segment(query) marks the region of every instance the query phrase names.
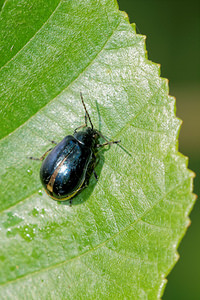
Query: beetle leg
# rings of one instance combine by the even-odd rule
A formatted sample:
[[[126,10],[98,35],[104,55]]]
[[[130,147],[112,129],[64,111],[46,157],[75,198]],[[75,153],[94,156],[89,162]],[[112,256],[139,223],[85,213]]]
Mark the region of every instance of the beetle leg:
[[[97,144],[96,147],[98,148],[103,147],[107,145],[117,144],[121,142],[120,140],[118,141],[114,141],[108,142],[101,144]]]
[[[48,149],[40,158],[31,157],[28,157],[28,159],[34,160],[43,161],[45,157],[53,148]]]
[[[47,150],[39,159],[41,161],[43,161],[45,157],[53,148],[51,148]]]
[[[40,159],[39,158],[31,157],[26,157],[31,160],[35,160],[39,161]]]
[[[53,140],[49,140],[51,143],[57,145],[57,144],[58,143]]]
[[[101,132],[96,130],[96,132],[107,142],[102,144],[97,144],[96,147],[98,148],[99,147],[103,147],[107,145],[109,145],[116,144],[121,142],[121,140],[117,141],[109,141]]]
[[[93,171],[94,176],[96,180],[97,182],[98,180],[98,176],[95,171],[94,169]]]

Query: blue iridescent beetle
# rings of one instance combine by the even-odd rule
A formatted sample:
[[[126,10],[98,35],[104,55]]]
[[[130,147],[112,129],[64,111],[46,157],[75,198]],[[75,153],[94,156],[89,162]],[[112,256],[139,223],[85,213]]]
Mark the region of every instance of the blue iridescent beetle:
[[[119,143],[121,141],[108,141],[99,131],[94,128],[82,97],[82,93],[80,93],[81,99],[85,112],[85,124],[75,129],[74,134],[66,136],[58,145],[53,141],[51,142],[56,144],[56,146],[46,151],[42,157],[38,159],[29,156],[30,159],[43,161],[40,171],[40,178],[43,186],[48,195],[55,200],[60,201],[71,200],[79,192],[88,185],[90,176],[93,173],[96,179],[98,178],[94,169],[96,164],[96,155],[98,151],[98,148],[113,144]],[[99,143],[99,138],[102,137],[106,142],[102,144]],[[88,118],[90,123],[91,127],[88,127],[87,122]]]

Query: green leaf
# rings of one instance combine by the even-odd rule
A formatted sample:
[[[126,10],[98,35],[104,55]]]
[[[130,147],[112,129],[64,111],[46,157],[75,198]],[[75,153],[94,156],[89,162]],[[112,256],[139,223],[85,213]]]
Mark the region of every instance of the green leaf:
[[[188,215],[194,202],[194,197],[191,192],[193,174],[187,170],[187,159],[177,152],[177,140],[180,124],[174,113],[174,98],[168,95],[168,84],[166,80],[159,77],[159,66],[147,60],[144,37],[136,34],[135,25],[130,25],[126,14],[119,11],[115,0],[32,1],[28,0],[10,0],[1,3],[0,22],[0,96],[0,137],[0,187],[0,299],[156,299],[161,296],[166,282],[165,278],[177,260],[177,247],[189,223]],[[108,151],[100,152],[100,161],[96,169],[99,179],[98,184],[91,176],[90,185],[74,199],[72,207],[65,203],[61,204],[51,200],[43,191],[39,178],[40,163],[28,160],[28,156],[40,157],[50,146],[49,139],[59,141],[84,122],[84,112],[80,98],[81,91],[95,127],[111,139],[121,139],[121,144],[112,146]]]

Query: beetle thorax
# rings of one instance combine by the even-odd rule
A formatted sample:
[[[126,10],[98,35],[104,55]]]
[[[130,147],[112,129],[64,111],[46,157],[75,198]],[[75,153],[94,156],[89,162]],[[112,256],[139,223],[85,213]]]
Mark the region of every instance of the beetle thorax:
[[[77,132],[74,134],[75,140],[76,138],[79,142],[87,147],[91,147],[93,148],[98,142],[99,135],[98,134],[95,130],[89,127],[86,127],[85,130]]]

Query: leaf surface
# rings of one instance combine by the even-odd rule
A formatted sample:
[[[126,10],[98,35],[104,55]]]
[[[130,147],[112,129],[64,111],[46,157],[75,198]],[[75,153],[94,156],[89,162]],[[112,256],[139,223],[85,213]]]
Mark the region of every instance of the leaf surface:
[[[156,299],[161,296],[165,282],[165,278],[177,259],[176,248],[189,223],[187,216],[194,202],[192,193],[192,173],[187,170],[187,159],[177,152],[177,137],[181,122],[174,115],[174,98],[168,95],[168,82],[159,77],[159,66],[148,61],[145,48],[145,37],[136,34],[134,25],[130,25],[126,14],[119,11],[115,1],[101,0],[50,1],[45,5],[45,1],[32,2],[11,0],[3,3],[0,14],[1,33],[0,46],[2,53],[0,63],[0,134],[1,138],[0,145],[0,215],[0,299],[36,299],[151,299]],[[74,199],[72,207],[65,203],[61,204],[51,200],[42,188],[39,178],[40,163],[28,160],[28,156],[40,157],[51,146],[49,140],[59,141],[84,122],[84,113],[80,98],[80,90],[83,94],[85,102],[95,127],[112,140],[121,139],[121,145],[114,145],[107,151],[101,151],[99,164],[96,169],[99,179],[98,184],[91,176],[90,185]],[[13,15],[9,28],[10,15]]]

